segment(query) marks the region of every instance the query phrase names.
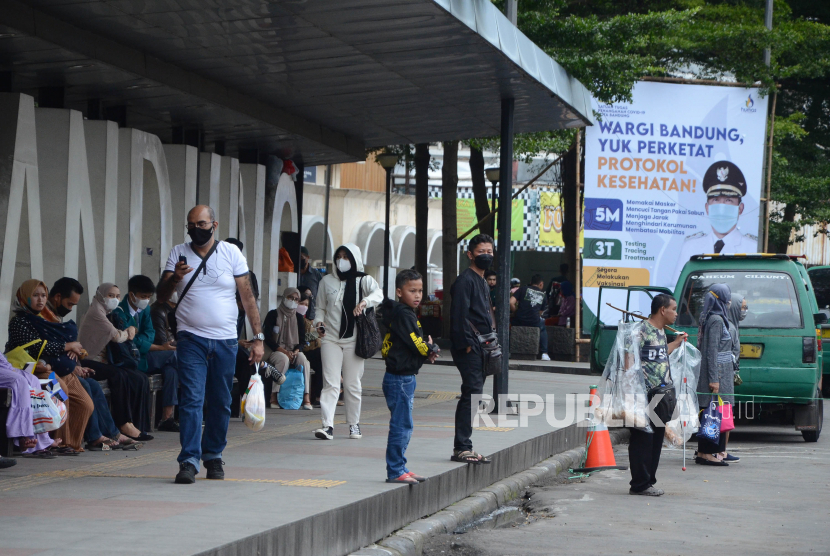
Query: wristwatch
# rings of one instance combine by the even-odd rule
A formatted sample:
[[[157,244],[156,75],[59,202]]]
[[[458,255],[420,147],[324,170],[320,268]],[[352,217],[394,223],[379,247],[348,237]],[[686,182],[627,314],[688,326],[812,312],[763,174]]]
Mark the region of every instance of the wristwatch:
[[[265,338],[264,333],[261,332],[253,337],[252,340],[253,341],[259,340],[260,341],[264,341]]]

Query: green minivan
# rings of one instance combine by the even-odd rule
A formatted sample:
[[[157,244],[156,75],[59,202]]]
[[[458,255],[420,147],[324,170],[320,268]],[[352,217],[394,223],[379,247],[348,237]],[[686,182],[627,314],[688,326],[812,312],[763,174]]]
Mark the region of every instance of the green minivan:
[[[807,270],[809,276],[813,287],[819,311],[825,314],[830,320],[830,266],[814,266]],[[821,324],[821,331],[823,342],[823,346],[829,353],[823,357],[823,366],[822,393],[825,398],[830,398],[830,324]]]
[[[591,361],[593,370],[601,372],[612,347],[621,313],[615,312],[617,320],[601,319],[604,298],[616,296],[614,306],[636,312],[638,307],[647,315],[652,296],[662,292],[672,293],[678,301],[678,316],[675,328],[688,333],[692,342],[696,345],[697,325],[705,293],[713,283],[724,283],[747,300],[748,316],[740,323],[741,343],[740,375],[744,383],[735,387],[736,403],[740,402],[739,415],[757,415],[764,410],[783,410],[807,442],[816,442],[820,434],[823,418],[823,404],[821,399],[822,359],[822,342],[820,325],[827,322],[827,316],[819,310],[809,275],[797,257],[788,255],[758,254],[754,255],[695,255],[684,267],[674,291],[657,287],[600,288],[597,315],[591,339]],[[606,326],[602,320],[615,323]],[[749,408],[744,402],[752,402]]]

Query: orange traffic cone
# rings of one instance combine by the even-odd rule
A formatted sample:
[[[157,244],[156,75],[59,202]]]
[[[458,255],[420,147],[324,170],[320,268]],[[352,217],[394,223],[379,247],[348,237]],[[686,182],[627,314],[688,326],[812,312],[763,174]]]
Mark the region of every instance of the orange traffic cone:
[[[589,426],[586,436],[586,447],[587,455],[583,465],[584,467],[572,469],[574,473],[598,471],[612,469],[627,470],[627,466],[618,466],[616,463],[610,439],[610,435],[607,427],[603,422],[593,423]],[[590,392],[592,396],[596,394],[596,386],[590,386]]]

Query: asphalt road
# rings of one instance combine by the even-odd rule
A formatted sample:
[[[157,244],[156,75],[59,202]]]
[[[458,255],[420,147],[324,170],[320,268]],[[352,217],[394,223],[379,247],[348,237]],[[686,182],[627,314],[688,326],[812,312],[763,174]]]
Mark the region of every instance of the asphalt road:
[[[683,451],[664,449],[657,475],[658,485],[667,494],[658,498],[628,495],[629,471],[604,471],[583,480],[569,480],[562,475],[546,484],[532,487],[516,509],[502,508],[496,519],[486,521],[465,533],[434,537],[425,548],[424,556],[530,556],[560,554],[613,554],[658,555],[830,554],[830,430],[815,443],[807,443],[791,427],[739,425],[730,438],[729,451],[742,459],[726,468],[696,466],[691,458],[695,444],[687,453],[687,471],[682,472]],[[615,447],[617,464],[627,464],[627,444]]]

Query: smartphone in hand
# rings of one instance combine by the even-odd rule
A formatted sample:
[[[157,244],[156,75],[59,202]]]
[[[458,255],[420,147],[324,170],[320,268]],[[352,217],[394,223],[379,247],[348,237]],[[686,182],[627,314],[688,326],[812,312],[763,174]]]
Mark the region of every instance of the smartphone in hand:
[[[182,254],[182,255],[179,256],[179,262],[184,263],[186,266],[187,264],[187,260],[186,256]]]

